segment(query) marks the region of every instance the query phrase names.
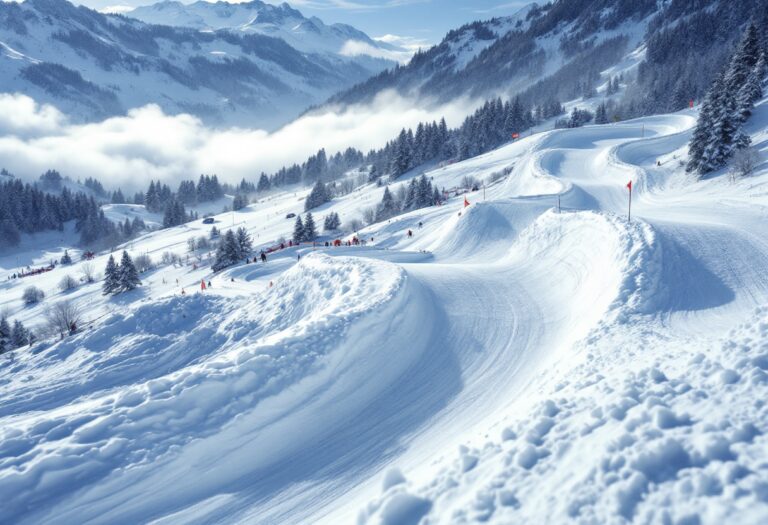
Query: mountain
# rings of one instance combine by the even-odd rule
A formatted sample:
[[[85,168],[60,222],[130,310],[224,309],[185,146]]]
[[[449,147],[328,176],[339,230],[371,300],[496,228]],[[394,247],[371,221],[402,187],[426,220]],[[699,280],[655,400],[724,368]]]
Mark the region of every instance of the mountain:
[[[257,0],[241,3],[199,1],[189,4],[167,0],[150,5],[139,7],[125,14],[130,17],[154,24],[189,27],[201,30],[228,30],[247,34],[252,33],[279,38],[298,50],[307,53],[328,53],[343,56],[371,56],[381,58],[400,58],[407,52],[402,48],[374,40],[362,31],[345,24],[327,25],[317,17],[307,18],[286,3],[276,6]]]
[[[768,3],[764,0],[745,0],[739,3],[720,0],[672,0],[664,2],[653,0],[563,0],[540,5],[532,3],[512,16],[471,23],[449,32],[440,44],[417,54],[406,64],[381,73],[333,97],[330,102],[347,105],[372,100],[380,91],[392,89],[404,94],[443,101],[462,97],[521,96],[525,102],[541,104],[553,99],[565,102],[592,93],[606,83],[605,71],[623,76],[623,83],[629,85],[625,105],[628,115],[677,110],[687,106],[689,100],[701,96],[722,64],[746,21],[767,11]]]
[[[320,102],[339,90],[361,81],[391,65],[392,61],[366,56],[359,57],[323,52],[312,53],[296,49],[281,39],[254,31],[245,32],[219,31],[156,25],[117,15],[105,15],[84,7],[76,7],[65,0],[29,0],[22,3],[0,2],[0,91],[25,93],[39,101],[53,104],[76,120],[90,121],[124,113],[132,108],[155,102],[167,113],[190,113],[211,124],[274,128],[294,118],[310,105]]]

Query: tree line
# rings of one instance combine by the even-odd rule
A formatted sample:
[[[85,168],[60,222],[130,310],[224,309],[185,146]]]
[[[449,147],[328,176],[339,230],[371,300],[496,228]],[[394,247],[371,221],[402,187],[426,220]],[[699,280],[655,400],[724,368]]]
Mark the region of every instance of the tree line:
[[[689,145],[689,158],[686,171],[695,173],[700,177],[724,167],[736,153],[749,147],[752,139],[741,129],[752,113],[755,103],[762,98],[764,82],[768,68],[766,62],[768,55],[768,40],[761,40],[757,25],[750,22],[738,46],[723,70],[717,76],[711,86],[700,108],[697,124]]]

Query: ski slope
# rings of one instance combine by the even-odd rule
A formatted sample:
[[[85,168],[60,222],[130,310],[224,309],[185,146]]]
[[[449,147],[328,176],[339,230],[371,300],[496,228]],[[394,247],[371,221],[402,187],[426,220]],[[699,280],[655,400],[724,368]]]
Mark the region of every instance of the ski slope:
[[[0,497],[9,523],[525,523],[764,523],[768,518],[768,345],[768,169],[732,185],[724,175],[693,182],[682,168],[695,114],[688,111],[614,124],[540,133],[476,158],[428,172],[439,187],[453,188],[467,174],[486,182],[485,188],[441,206],[419,210],[360,230],[366,247],[293,247],[270,256],[267,264],[243,264],[212,275],[208,252],[185,257],[187,238],[208,233],[201,221],[145,235],[126,246],[133,254],[179,253],[183,263],[146,272],[141,289],[112,298],[101,296],[99,282],[63,294],[55,289],[59,278],[78,269],[63,267],[34,278],[51,302],[65,297],[88,305],[86,329],[60,342],[49,340],[0,361]],[[289,236],[294,223],[285,214],[301,212],[306,189],[275,194],[241,211],[217,216],[217,227],[246,226],[259,247]],[[383,189],[369,184],[316,210],[316,223],[331,211],[349,220],[380,200]],[[22,308],[20,297],[29,280],[0,281],[0,306],[29,325],[38,323],[45,305]],[[24,258],[32,265],[60,255],[66,245],[54,236],[25,240]],[[762,103],[750,123],[753,142],[765,155],[768,104]],[[634,184],[632,223],[626,217],[628,180]],[[5,274],[17,264],[9,254],[0,258]],[[108,254],[100,254],[94,264],[102,269]],[[213,285],[200,293],[202,278]]]

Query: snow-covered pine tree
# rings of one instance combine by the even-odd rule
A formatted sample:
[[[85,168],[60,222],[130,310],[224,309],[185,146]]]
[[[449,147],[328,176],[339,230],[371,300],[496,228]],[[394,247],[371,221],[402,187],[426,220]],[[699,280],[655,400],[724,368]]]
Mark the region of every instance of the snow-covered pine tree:
[[[30,333],[19,320],[15,320],[13,326],[11,337],[11,348],[19,348],[29,343],[30,337]]]
[[[388,187],[386,187],[381,201],[377,208],[375,219],[378,223],[384,221],[394,216],[398,213],[398,207]]]
[[[308,242],[313,242],[317,237],[317,231],[315,221],[310,211],[306,215],[304,222],[304,240]]]
[[[258,183],[256,188],[257,192],[264,192],[269,190],[271,186],[270,181],[266,173],[261,173]]]
[[[725,77],[725,86],[727,90],[735,96],[746,82],[748,77],[759,60],[760,54],[760,45],[756,27],[753,23],[749,23],[734,53],[729,62],[728,68]]]
[[[426,175],[422,175],[419,179],[417,185],[416,208],[422,208],[427,207],[431,205],[432,197],[432,187],[431,182],[427,179]]]
[[[138,272],[132,260],[127,251],[123,251],[119,271],[119,275],[120,291],[129,291],[134,289],[141,285],[141,283]]]
[[[763,97],[763,85],[766,74],[766,57],[764,52],[760,52],[760,56],[739,90],[736,96],[736,118],[741,122],[745,122],[751,116],[755,103]]]
[[[728,87],[726,83],[716,100],[711,139],[707,149],[709,160],[708,171],[713,171],[724,166],[733,153],[735,136],[738,130],[738,123],[736,119],[736,106],[734,94]]]
[[[299,244],[305,240],[305,231],[303,222],[300,215],[297,215],[294,227],[293,236],[293,243]]]
[[[605,103],[601,103],[596,109],[595,118],[595,124],[607,124],[608,122],[607,109]]]
[[[437,187],[438,186],[435,186],[433,191],[433,195],[431,204],[429,205],[439,205],[442,201],[442,196],[440,192]]]
[[[217,249],[215,260],[212,269],[217,271],[237,263],[240,259],[240,249],[235,235],[232,230],[228,230],[224,236]]]
[[[402,129],[396,141],[394,157],[392,163],[392,174],[394,178],[398,178],[409,170],[411,166],[412,156],[408,133],[405,129]]]
[[[311,191],[305,202],[305,211],[308,211],[321,205],[331,200],[330,192],[324,183],[318,180]]]
[[[249,256],[253,249],[252,241],[251,237],[245,227],[239,227],[236,233],[236,240],[238,246],[239,254],[238,260]]]
[[[325,217],[324,221],[324,225],[323,229],[327,232],[338,230],[340,226],[340,219],[338,213],[332,212]]]
[[[65,264],[66,265],[72,264],[72,260],[70,255],[68,254],[68,250],[66,250],[61,258],[61,264]]]
[[[0,354],[1,354],[11,349],[11,329],[7,319],[4,315],[0,319]]]
[[[405,198],[402,204],[402,211],[405,212],[410,211],[416,208],[417,196],[417,182],[415,178],[409,182]]]
[[[119,268],[115,262],[113,255],[110,255],[104,273],[103,294],[113,294],[120,291],[120,272]]]

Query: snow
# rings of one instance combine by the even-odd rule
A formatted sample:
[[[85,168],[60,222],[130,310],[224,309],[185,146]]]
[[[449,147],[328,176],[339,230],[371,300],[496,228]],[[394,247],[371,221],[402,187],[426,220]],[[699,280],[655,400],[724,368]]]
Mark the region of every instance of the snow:
[[[305,246],[271,253],[267,263],[243,264],[212,275],[208,253],[186,255],[186,239],[209,233],[202,221],[147,234],[125,246],[132,254],[176,252],[183,262],[142,273],[143,287],[109,299],[95,282],[65,294],[54,287],[81,263],[22,280],[4,280],[19,264],[42,263],[69,248],[77,260],[73,231],[26,237],[17,253],[0,255],[0,309],[34,327],[46,304],[24,308],[19,297],[30,283],[46,291],[45,304],[68,298],[88,306],[82,332],[61,341],[49,339],[0,359],[0,497],[5,503],[3,519],[16,523],[497,523],[765,523],[768,516],[768,284],[768,170],[763,164],[755,176],[731,184],[723,174],[704,181],[692,181],[682,165],[696,112],[687,111],[608,125],[537,133],[481,156],[426,172],[438,187],[452,188],[467,174],[484,181],[484,188],[440,206],[418,210],[359,231],[367,246],[335,248]],[[214,216],[219,229],[246,226],[259,248],[289,236],[308,190],[276,192],[241,211]],[[347,222],[380,200],[383,189],[369,184],[314,211],[318,224],[331,211]],[[747,129],[765,156],[768,101],[762,101]],[[116,218],[145,213],[139,206],[115,205],[105,211]],[[628,180],[634,185],[632,223],[626,218]],[[99,253],[93,263],[101,270],[109,253]],[[213,285],[200,293],[202,278]]]

